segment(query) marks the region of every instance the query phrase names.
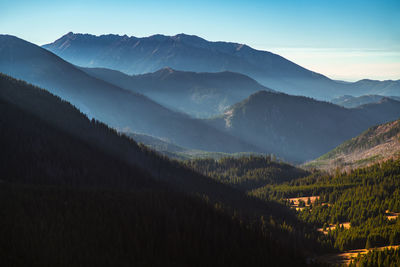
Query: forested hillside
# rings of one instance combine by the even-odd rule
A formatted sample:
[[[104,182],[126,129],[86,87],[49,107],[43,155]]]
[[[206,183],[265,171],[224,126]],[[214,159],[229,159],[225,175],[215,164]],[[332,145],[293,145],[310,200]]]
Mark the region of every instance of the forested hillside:
[[[69,135],[111,155],[112,157],[123,161],[130,165],[139,166],[151,174],[154,178],[171,184],[178,190],[183,191],[189,194],[206,195],[213,201],[222,201],[226,204],[231,201],[233,202],[227,206],[238,207],[242,204],[246,206],[247,201],[251,202],[251,206],[255,211],[259,209],[265,211],[269,208],[262,203],[250,199],[240,192],[197,173],[183,166],[179,162],[171,160],[149,149],[144,146],[140,146],[130,138],[119,134],[114,130],[101,123],[94,120],[90,120],[78,110],[68,103],[42,89],[36,88],[1,74],[0,84],[1,88],[0,93],[0,100],[26,112],[32,116],[36,116],[41,120]],[[29,131],[29,126],[25,129],[22,124],[16,124],[21,126],[21,132],[20,136],[24,138],[30,136],[30,134],[23,134],[23,131]],[[15,124],[18,120],[12,120],[10,116],[4,116],[4,118]],[[54,153],[62,154],[63,149],[54,149]],[[20,170],[28,173],[29,168]],[[27,148],[33,147],[30,144]],[[11,131],[15,127],[10,127]],[[34,164],[33,160],[30,164]]]
[[[217,160],[209,158],[207,159],[194,159],[186,162],[186,165],[203,174],[212,177],[217,180],[233,186],[245,191],[255,189],[270,184],[276,184],[307,176],[310,173],[283,162],[279,162],[270,156],[243,156],[238,158],[226,157]]]
[[[279,185],[267,185],[251,192],[251,194],[260,198],[270,200],[275,199],[281,201],[289,206],[295,206],[292,199],[300,197],[304,199],[310,199],[306,202],[300,203],[297,207],[299,219],[312,224],[327,237],[326,241],[329,245],[343,252],[354,249],[371,249],[377,247],[400,245],[400,221],[398,217],[400,213],[400,160],[390,160],[364,169],[355,169],[348,173],[337,172],[334,176],[317,172],[308,177],[290,181]]]
[[[193,171],[179,163],[158,155],[100,123],[88,119],[71,105],[43,90],[2,75],[0,79],[0,123],[2,127],[0,138],[2,150],[0,167],[2,174],[0,186],[1,194],[1,230],[0,253],[4,263],[9,263],[15,266],[39,266],[48,265],[67,266],[120,264],[155,266],[173,265],[184,266],[224,265],[228,266],[259,265],[270,263],[289,266],[306,264],[304,255],[311,253],[313,247],[321,249],[306,233],[312,234],[311,228],[298,220],[293,212],[278,203],[261,201],[247,196],[242,192]]]
[[[239,158],[225,158],[218,160],[208,159],[192,160],[185,163],[191,167],[216,179],[245,191],[254,196],[267,201],[279,201],[296,211],[299,219],[308,225],[312,225],[316,234],[312,238],[317,238],[322,246],[333,249],[330,253],[322,254],[315,258],[309,259],[320,264],[347,263],[351,261],[351,255],[357,255],[356,251],[379,254],[370,250],[376,248],[383,251],[385,247],[396,249],[400,244],[400,221],[398,217],[400,213],[400,160],[389,160],[364,169],[356,169],[348,173],[337,173],[333,175],[317,171],[310,173],[273,160],[269,157],[259,157],[251,156]],[[398,252],[380,252],[382,259],[377,259],[368,254],[365,259],[360,256],[356,261],[366,265],[361,266],[374,266],[370,262],[382,262],[389,258],[394,261],[399,261]]]

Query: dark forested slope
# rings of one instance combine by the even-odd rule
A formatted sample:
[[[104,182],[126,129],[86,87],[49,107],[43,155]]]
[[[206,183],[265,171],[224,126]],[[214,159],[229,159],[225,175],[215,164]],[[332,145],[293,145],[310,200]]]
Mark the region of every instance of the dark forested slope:
[[[304,177],[310,174],[304,170],[283,162],[279,162],[269,156],[252,156],[232,157],[225,157],[217,160],[210,158],[189,160],[185,162],[187,166],[197,171],[224,183],[232,185],[245,191],[251,190],[270,184],[277,184],[303,177]]]
[[[0,75],[0,168],[1,172],[0,191],[0,251],[1,263],[10,266],[71,266],[94,265],[98,266],[121,265],[158,266],[191,266],[218,265],[233,266],[274,264],[279,265],[303,265],[302,251],[291,244],[289,231],[280,228],[279,224],[247,224],[244,216],[233,218],[228,206],[240,211],[246,206],[250,213],[258,211],[274,218],[293,220],[289,212],[249,198],[240,192],[202,176],[137,145],[131,140],[118,134],[104,125],[87,118],[71,105],[43,90],[6,76]],[[203,196],[208,199],[209,204],[198,198],[194,198],[186,194]],[[219,200],[218,205],[216,210],[211,204]]]
[[[140,146],[130,138],[120,135],[114,130],[109,128],[105,125],[94,120],[90,120],[74,107],[68,103],[42,89],[36,88],[1,74],[0,79],[0,100],[27,113],[31,116],[35,116],[45,123],[65,134],[70,135],[74,138],[81,141],[122,161],[129,165],[138,166],[150,173],[155,178],[169,183],[177,190],[208,197],[213,201],[222,201],[226,203],[233,201],[229,206],[239,207],[249,201],[253,203],[252,208],[264,210],[269,208],[261,203],[253,202],[240,192],[223,185],[182,166],[179,162],[173,161],[150,150],[143,146]],[[30,142],[31,138],[29,132],[33,126],[24,128],[24,124],[14,120],[9,116],[3,116],[3,119],[21,128],[21,138],[27,138],[26,142]],[[37,154],[31,145],[26,144],[27,149],[32,148],[32,157]],[[63,156],[61,147],[60,147],[53,151]],[[48,149],[52,146],[39,145],[39,148]],[[29,168],[19,170],[29,175]],[[16,127],[9,127],[17,135]],[[81,163],[83,169],[85,165],[82,160],[76,160]],[[25,145],[20,145],[22,154]],[[26,164],[35,164],[34,159]],[[60,137],[60,143],[56,146],[63,146]],[[3,141],[7,146],[7,137]],[[37,134],[45,134],[46,130]],[[4,168],[8,165],[4,160]],[[16,158],[23,156],[17,154]],[[72,151],[65,148],[66,152]],[[12,148],[12,145],[6,147]]]

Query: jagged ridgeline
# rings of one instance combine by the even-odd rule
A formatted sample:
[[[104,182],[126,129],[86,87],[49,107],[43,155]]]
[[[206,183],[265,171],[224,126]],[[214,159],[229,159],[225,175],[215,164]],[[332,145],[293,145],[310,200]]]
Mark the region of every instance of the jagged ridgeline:
[[[130,139],[120,135],[103,124],[90,120],[71,105],[43,90],[1,74],[0,79],[0,140],[1,144],[0,221],[0,254],[4,264],[40,266],[50,265],[65,266],[98,265],[133,265],[154,266],[158,265],[193,266],[217,265],[235,266],[272,264],[278,266],[300,266],[304,264],[304,253],[312,243],[306,238],[299,240],[300,232],[295,231],[291,224],[306,231],[289,210],[278,204],[262,202],[248,197],[242,192],[203,176],[138,145]]]

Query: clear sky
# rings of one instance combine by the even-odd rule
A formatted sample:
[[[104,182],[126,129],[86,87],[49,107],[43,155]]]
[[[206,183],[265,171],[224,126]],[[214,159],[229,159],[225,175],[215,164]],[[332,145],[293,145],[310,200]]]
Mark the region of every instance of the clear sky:
[[[212,41],[230,41],[248,44],[254,48],[275,52],[305,67],[333,78],[352,81],[364,78],[379,79],[400,79],[400,0],[276,0],[244,1],[234,0],[212,1],[208,0],[196,1],[154,1],[116,0],[112,1],[94,0],[70,0],[63,1],[51,0],[0,0],[0,32],[14,35],[39,45],[51,42],[70,31],[80,33],[105,34],[110,33],[131,35],[141,37],[159,33],[169,35],[180,33],[194,34]]]

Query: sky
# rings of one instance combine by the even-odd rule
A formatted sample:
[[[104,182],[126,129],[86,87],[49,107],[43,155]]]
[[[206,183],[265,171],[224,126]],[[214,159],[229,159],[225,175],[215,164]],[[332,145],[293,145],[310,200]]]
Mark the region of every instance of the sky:
[[[395,80],[400,79],[400,0],[265,0],[242,1],[236,0],[169,1],[101,0],[71,0],[67,1],[47,0],[0,0],[0,33],[14,35],[31,42],[40,45],[52,42],[70,31],[77,33],[105,34],[109,33],[141,37],[157,34],[174,35],[180,33],[197,35],[211,41],[226,41],[243,43],[257,49],[270,51],[278,54],[302,66],[335,79],[354,81],[365,78],[383,80],[391,79]]]

